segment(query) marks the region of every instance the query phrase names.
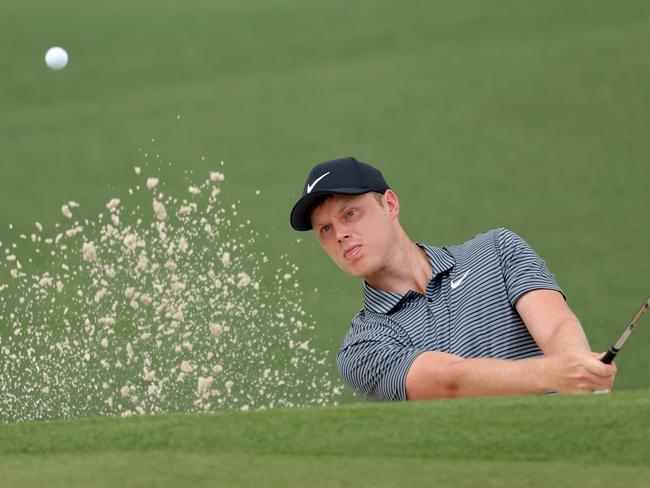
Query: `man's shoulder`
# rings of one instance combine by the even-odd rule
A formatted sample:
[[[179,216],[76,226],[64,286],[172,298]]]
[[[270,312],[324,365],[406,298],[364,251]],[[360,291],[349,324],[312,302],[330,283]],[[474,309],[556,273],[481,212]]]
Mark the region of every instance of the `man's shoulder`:
[[[353,316],[351,323],[352,329],[357,328],[362,328],[370,324],[375,325],[383,323],[388,322],[388,315],[381,313],[375,312],[364,307]]]
[[[479,249],[491,248],[493,249],[497,246],[502,235],[511,231],[502,227],[500,227],[477,234],[471,239],[463,243],[449,246],[444,246],[446,250],[456,257],[465,255],[468,253],[472,253]]]
[[[352,337],[357,338],[361,336],[373,335],[381,330],[385,331],[388,329],[395,331],[401,328],[386,314],[370,310],[366,308],[363,308],[352,317],[350,328],[343,343],[348,341]]]
[[[475,235],[472,239],[460,244],[442,247],[454,258],[456,265],[469,261],[474,262],[480,261],[486,263],[494,260],[495,263],[521,251],[523,249],[528,249],[529,245],[523,238],[513,231],[504,227],[499,227]]]
[[[367,343],[372,343],[379,344],[389,340],[398,340],[404,342],[409,342],[409,336],[400,324],[391,319],[388,315],[370,310],[366,309],[361,309],[352,319],[350,328],[343,340],[341,346],[341,352],[352,344]]]
[[[363,308],[354,315],[351,321],[350,327],[341,344],[341,350],[343,350],[351,343],[355,342],[361,336],[365,335],[375,327],[381,324],[381,317],[373,317],[373,315],[378,315],[370,311]]]

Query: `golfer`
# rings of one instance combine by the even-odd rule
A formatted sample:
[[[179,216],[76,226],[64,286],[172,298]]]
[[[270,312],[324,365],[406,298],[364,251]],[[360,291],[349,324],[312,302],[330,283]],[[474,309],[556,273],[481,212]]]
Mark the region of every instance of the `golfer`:
[[[401,226],[399,200],[378,169],[350,157],[317,164],[309,174],[302,196],[292,209],[290,221],[293,228],[300,231],[312,230],[331,259],[345,272],[363,279],[364,305],[354,318],[338,354],[337,363],[341,375],[354,390],[369,400],[392,401],[471,396],[540,394],[545,392],[580,393],[612,389],[617,366],[604,364],[597,359],[602,355],[592,352],[579,321],[566,304],[564,294],[542,260],[520,236],[504,228],[487,231],[460,245],[439,247],[412,241]]]

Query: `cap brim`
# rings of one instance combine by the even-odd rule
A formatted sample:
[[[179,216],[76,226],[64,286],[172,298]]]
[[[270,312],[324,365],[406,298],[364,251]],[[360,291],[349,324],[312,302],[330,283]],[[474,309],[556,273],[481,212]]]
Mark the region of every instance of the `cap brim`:
[[[342,188],[323,191],[318,191],[308,194],[302,196],[294,206],[291,212],[290,221],[292,227],[298,231],[307,231],[312,229],[311,218],[310,214],[312,205],[318,200],[324,196],[336,194],[349,195],[358,195],[370,192],[375,190],[370,189],[348,188]]]

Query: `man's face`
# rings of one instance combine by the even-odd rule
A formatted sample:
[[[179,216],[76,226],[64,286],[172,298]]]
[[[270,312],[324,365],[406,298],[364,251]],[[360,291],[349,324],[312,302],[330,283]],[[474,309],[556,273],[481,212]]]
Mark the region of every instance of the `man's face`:
[[[397,199],[393,191],[389,190],[382,196],[373,192],[360,195],[332,195],[312,210],[311,215],[313,230],[322,246],[333,260],[343,271],[358,277],[369,277],[384,267],[392,245],[395,244],[395,227],[398,210]]]

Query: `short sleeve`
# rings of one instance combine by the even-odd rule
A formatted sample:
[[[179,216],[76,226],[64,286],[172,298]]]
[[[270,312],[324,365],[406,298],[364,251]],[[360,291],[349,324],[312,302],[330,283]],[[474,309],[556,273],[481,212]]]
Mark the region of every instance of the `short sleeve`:
[[[406,376],[414,360],[424,351],[416,349],[410,346],[410,341],[404,332],[392,326],[390,320],[386,317],[382,320],[361,320],[355,317],[351,328],[342,345],[337,358],[337,366],[344,380],[358,393],[367,399],[373,401],[406,401]]]
[[[527,292],[537,289],[546,289],[555,290],[561,293],[566,300],[565,295],[548,269],[545,263],[528,244],[525,240],[515,233],[509,230],[502,228],[497,231],[495,244],[498,252],[503,273],[509,301],[513,307],[518,299]]]

